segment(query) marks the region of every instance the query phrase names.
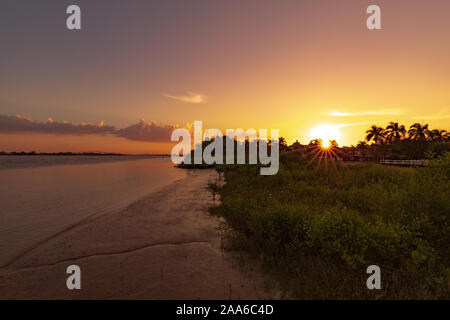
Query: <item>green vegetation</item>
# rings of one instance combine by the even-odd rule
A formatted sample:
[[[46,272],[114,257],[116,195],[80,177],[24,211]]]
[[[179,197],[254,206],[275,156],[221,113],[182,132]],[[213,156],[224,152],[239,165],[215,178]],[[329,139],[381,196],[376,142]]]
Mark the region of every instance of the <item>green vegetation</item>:
[[[224,174],[226,182],[221,188],[214,186],[214,193],[218,192],[221,197],[221,205],[211,208],[211,212],[224,217],[228,226],[224,234],[227,249],[242,251],[261,260],[264,270],[278,282],[289,297],[306,299],[319,298],[366,299],[370,298],[393,299],[420,299],[449,298],[450,265],[448,248],[450,231],[450,202],[449,197],[450,153],[446,153],[423,168],[406,168],[383,166],[372,163],[339,164],[335,170],[331,165],[326,172],[323,164],[316,170],[316,165],[306,167],[309,160],[295,153],[281,155],[279,172],[272,176],[261,176],[258,165],[229,165],[216,167]],[[372,264],[380,265],[382,274],[382,290],[368,290],[366,286],[366,267]]]

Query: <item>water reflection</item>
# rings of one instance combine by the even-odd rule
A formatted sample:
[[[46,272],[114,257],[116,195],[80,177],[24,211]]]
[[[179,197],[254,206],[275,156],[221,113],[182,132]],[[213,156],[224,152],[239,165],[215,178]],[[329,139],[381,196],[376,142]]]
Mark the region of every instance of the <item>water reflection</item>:
[[[92,164],[53,166],[28,169],[0,170],[0,243],[0,266],[6,263],[13,257],[34,244],[90,217],[107,213],[114,213],[142,197],[172,182],[185,176],[185,170],[175,169],[169,158],[155,158],[151,159]]]

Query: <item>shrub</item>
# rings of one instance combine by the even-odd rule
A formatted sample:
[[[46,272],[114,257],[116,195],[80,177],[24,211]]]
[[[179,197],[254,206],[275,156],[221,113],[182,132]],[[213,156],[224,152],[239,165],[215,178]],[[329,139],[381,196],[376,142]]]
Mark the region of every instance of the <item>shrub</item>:
[[[449,221],[450,209],[449,192],[450,154],[446,153],[423,168],[409,168],[389,167],[373,164],[353,164],[326,172],[322,165],[316,172],[314,167],[307,167],[307,160],[294,155],[282,155],[279,174],[272,176],[261,176],[256,165],[222,166],[227,183],[220,189],[222,203],[211,211],[224,217],[237,234],[235,238],[239,242],[240,248],[262,257],[266,267],[274,273],[284,269],[283,276],[292,280],[288,286],[298,283],[291,278],[298,275],[299,258],[325,261],[317,267],[329,270],[330,261],[335,264],[334,270],[345,267],[349,283],[354,279],[359,279],[362,268],[370,264],[377,264],[389,272],[387,288],[383,295],[392,298],[440,298],[449,296],[449,256],[448,247],[450,230]],[[328,296],[329,285],[324,285],[320,296]],[[306,292],[290,287],[291,292]],[[342,292],[351,292],[350,288],[342,288]]]

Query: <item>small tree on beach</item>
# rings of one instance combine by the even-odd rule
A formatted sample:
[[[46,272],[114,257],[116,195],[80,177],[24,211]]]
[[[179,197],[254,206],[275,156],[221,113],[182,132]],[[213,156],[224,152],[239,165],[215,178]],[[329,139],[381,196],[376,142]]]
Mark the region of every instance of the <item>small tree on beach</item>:
[[[208,182],[207,190],[210,191],[213,197],[214,204],[215,204],[216,196],[216,195],[219,191],[220,187],[215,183],[210,182],[209,184]]]

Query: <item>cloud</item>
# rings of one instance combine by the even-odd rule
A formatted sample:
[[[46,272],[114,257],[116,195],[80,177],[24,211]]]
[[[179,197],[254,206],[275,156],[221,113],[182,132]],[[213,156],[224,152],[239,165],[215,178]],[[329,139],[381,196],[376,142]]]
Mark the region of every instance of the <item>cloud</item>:
[[[143,118],[139,122],[120,129],[113,126],[107,125],[102,121],[97,124],[86,123],[74,124],[63,120],[57,121],[50,117],[46,122],[39,122],[27,117],[19,115],[12,116],[6,115],[0,115],[0,134],[5,133],[37,133],[67,135],[110,135],[124,138],[132,141],[155,142],[170,142],[172,131],[180,127],[178,124],[170,125],[163,125],[159,124],[155,121],[146,122]],[[192,124],[187,123],[186,127],[190,132],[192,129]]]
[[[446,119],[450,118],[450,115],[437,115],[435,116],[419,116],[411,117],[411,119],[418,120],[439,120]]]
[[[387,110],[367,111],[366,112],[350,113],[347,112],[345,113],[337,111],[333,111],[327,115],[334,117],[339,117],[360,116],[381,115],[385,116],[390,115],[399,115],[403,114],[403,110],[393,109],[389,109]]]
[[[420,120],[437,120],[446,119],[450,118],[450,113],[448,108],[446,108],[435,114],[433,114],[426,116],[417,116],[411,117],[411,119]]]
[[[147,122],[142,118],[139,123],[128,126],[128,127],[117,130],[114,134],[121,137],[131,140],[137,141],[156,142],[166,142],[170,141],[172,131],[178,128],[178,125],[160,125],[153,121]]]
[[[33,132],[37,133],[60,134],[82,135],[93,134],[109,134],[114,132],[115,128],[112,126],[105,126],[102,120],[99,125],[96,125],[88,123],[74,124],[64,121],[56,121],[51,118],[48,118],[47,122],[41,122],[35,121],[30,118],[19,115],[12,116],[4,115],[0,115],[0,133],[10,133]]]
[[[206,97],[204,95],[191,92],[188,92],[184,95],[178,96],[172,95],[165,93],[162,95],[168,98],[183,102],[197,104],[202,103],[206,101]]]
[[[356,123],[351,123],[339,124],[338,127],[343,127],[356,126],[360,126],[370,124],[367,122],[358,122]]]

